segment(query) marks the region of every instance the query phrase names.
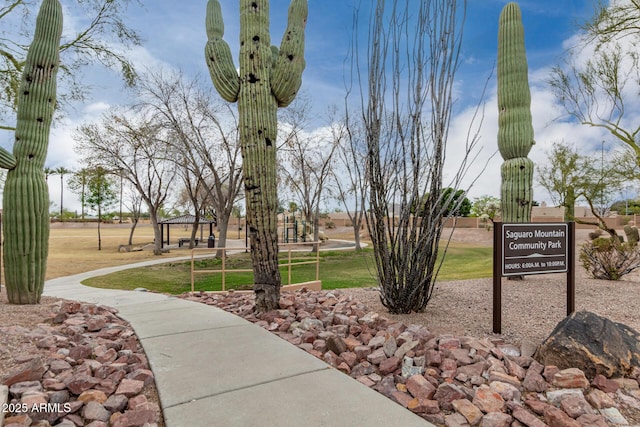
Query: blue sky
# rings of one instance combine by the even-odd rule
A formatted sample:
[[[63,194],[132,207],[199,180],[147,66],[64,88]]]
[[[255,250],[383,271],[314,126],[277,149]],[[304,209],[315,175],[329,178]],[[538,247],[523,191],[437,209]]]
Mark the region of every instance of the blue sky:
[[[551,67],[559,63],[564,47],[577,31],[577,23],[589,18],[594,13],[591,0],[524,0],[519,2],[522,10],[532,92],[532,108],[537,143],[530,155],[534,162],[543,161],[551,143],[570,136],[579,139],[587,151],[600,146],[603,134],[558,118],[561,114],[545,82]],[[162,67],[180,69],[188,75],[199,74],[208,81],[208,73],[203,53],[206,36],[204,26],[206,0],[145,0],[144,6],[130,7],[128,21],[144,39],[143,45],[132,53],[140,67]],[[306,31],[306,68],[303,75],[303,89],[312,99],[315,113],[321,116],[329,105],[343,103],[342,73],[351,35],[352,16],[356,0],[309,0],[309,16]],[[463,64],[457,76],[460,97],[456,100],[456,115],[449,140],[458,140],[466,130],[472,106],[477,102],[483,85],[490,75],[496,59],[498,17],[507,0],[469,0],[463,45]],[[110,105],[126,102],[127,96],[115,74],[92,67],[85,76],[96,88],[87,103],[76,106],[76,111],[53,131],[47,164],[51,167],[78,167],[70,136],[74,128],[85,120],[93,118]],[[486,161],[489,165],[470,191],[471,198],[486,194],[499,196],[499,166],[502,160],[499,155],[489,158],[496,151],[497,115],[494,75],[490,81],[485,99],[485,120],[481,133],[483,151],[478,160],[478,172]],[[225,38],[231,48],[237,65],[239,17],[239,0],[221,0],[225,26]],[[285,26],[288,0],[271,0],[271,42],[278,45]],[[61,0],[66,12],[65,31],[70,31],[80,18],[74,8],[76,0]],[[51,201],[59,200],[59,179],[50,183]],[[0,146],[10,149],[12,136],[3,131],[0,135]],[[542,201],[549,199],[542,189],[536,189],[535,200]],[[65,207],[73,207],[73,196],[65,192]],[[361,4],[370,6],[371,0],[361,0]]]
[[[309,0],[309,17],[307,22],[305,56],[307,63],[303,78],[303,88],[314,98],[319,109],[328,104],[341,102],[343,66],[351,36],[353,12],[360,2],[363,10],[370,4],[371,0]],[[131,11],[131,24],[140,31],[145,40],[144,48],[151,57],[168,65],[206,76],[208,72],[203,57],[203,47],[206,41],[204,22],[205,0],[188,0],[176,8],[175,2],[167,0],[154,0],[153,5],[148,0],[145,6]],[[562,53],[562,43],[576,32],[576,23],[592,15],[592,7],[589,0],[526,0],[518,2],[522,10],[529,64],[534,69],[547,66]],[[463,66],[458,77],[471,87],[481,87],[494,64],[496,55],[498,17],[502,8],[508,2],[503,0],[469,0],[463,48]],[[221,4],[225,23],[225,39],[229,44],[237,62],[239,23],[239,0],[221,0]],[[288,0],[270,0],[271,21],[271,44],[279,44],[286,24]]]

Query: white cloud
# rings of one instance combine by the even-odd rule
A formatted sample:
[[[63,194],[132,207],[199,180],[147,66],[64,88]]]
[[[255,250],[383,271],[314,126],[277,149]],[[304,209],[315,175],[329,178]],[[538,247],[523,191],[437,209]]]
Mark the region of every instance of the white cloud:
[[[88,105],[84,108],[84,112],[89,115],[98,114],[100,114],[108,110],[111,106],[111,105],[103,101],[97,101],[99,102],[95,102]]]
[[[536,166],[545,164],[554,142],[564,142],[575,145],[581,154],[599,158],[603,140],[611,139],[604,130],[587,126],[561,118],[562,110],[550,89],[540,84],[531,85],[531,109],[533,121],[535,143],[528,156]],[[497,149],[498,115],[496,89],[495,85],[488,91],[482,127],[479,133],[479,142],[478,146],[481,150],[463,182],[461,188],[466,188],[476,180],[469,192],[470,199],[486,195],[500,197],[501,176],[500,171],[503,160]],[[462,160],[463,147],[475,107],[469,107],[454,117],[451,124],[448,146],[446,170],[450,179]],[[534,201],[551,203],[547,191],[537,185],[537,170],[534,174]],[[541,76],[546,70],[534,70],[534,76]],[[535,77],[533,81],[541,81]],[[447,184],[445,175],[445,187]]]
[[[158,25],[159,17],[166,20],[174,7],[173,3],[155,2],[149,12],[136,18],[141,24],[154,25],[143,34],[150,39],[149,48],[137,47],[126,51],[140,69],[174,69],[187,63],[193,63],[204,69],[205,63],[201,53],[204,42],[204,9],[190,5],[175,13],[185,16],[183,20],[173,19],[177,25],[168,32],[177,43],[154,43],[167,34],[167,26]],[[536,144],[528,156],[537,164],[543,164],[553,142],[564,141],[575,145],[582,154],[590,154],[599,159],[603,140],[612,140],[604,130],[574,123],[567,118],[547,84],[551,63],[542,68],[530,69],[529,76],[532,94],[532,113]],[[93,69],[95,74],[88,76],[96,88],[91,94],[91,103],[77,107],[77,114],[71,116],[52,130],[47,166],[74,168],[78,166],[77,156],[73,150],[74,143],[72,135],[76,126],[87,121],[96,119],[112,105],[127,103],[127,94],[121,91],[122,84],[114,78],[114,73]],[[500,167],[503,161],[497,150],[497,103],[495,85],[488,90],[479,143],[482,149],[468,173],[462,187],[467,186],[484,170],[471,189],[470,198],[488,194],[500,197]],[[343,104],[342,62],[332,61],[338,55],[328,56],[324,50],[328,46],[338,50],[340,46],[328,32],[332,30],[326,26],[323,30],[323,43],[314,51],[310,32],[308,51],[310,65],[303,76],[304,89],[310,92],[314,105]],[[461,159],[461,146],[465,143],[470,122],[474,112],[473,106],[462,109],[452,118],[449,137],[446,175],[450,180]],[[222,8],[226,27],[225,38],[231,47],[234,57],[237,62],[239,23],[237,6],[232,2]],[[456,81],[455,96],[468,102],[478,98],[478,87],[485,83],[479,65],[474,72],[477,76],[465,76],[465,80]],[[71,36],[83,23],[83,18],[72,2],[63,1],[65,18],[64,35]],[[50,180],[51,200],[60,203],[59,177]],[[272,42],[278,45],[284,24],[283,17],[279,25],[272,23]],[[630,122],[640,122],[640,105],[634,104],[627,112]],[[9,150],[13,142],[12,132],[1,132],[0,144]],[[486,57],[470,55],[462,59],[467,64],[482,64]],[[536,201],[549,201],[546,192],[536,186],[534,197]],[[577,34],[561,42],[565,49],[575,45],[581,36]],[[65,189],[65,206],[74,207],[74,196]],[[188,42],[196,35],[200,40],[192,40],[188,48],[180,48],[177,42],[181,40]],[[582,50],[580,60],[585,61],[592,56],[592,50]],[[325,111],[315,110],[318,125],[322,124]],[[323,61],[312,61],[311,54],[323,57]],[[181,25],[188,20],[192,25],[180,31]],[[325,129],[316,131],[316,135],[327,136]],[[285,12],[278,9],[274,13],[274,17]],[[327,80],[326,75],[336,76],[333,81]],[[310,30],[316,24],[310,19]],[[475,87],[469,83],[476,78]],[[200,14],[197,18],[191,8]],[[640,104],[640,98],[631,98]],[[158,16],[159,9],[165,11]],[[197,55],[190,51],[198,50]]]
[[[543,67],[529,70],[529,79],[531,90],[531,109],[533,121],[535,143],[528,157],[537,165],[545,164],[553,143],[563,141],[576,147],[582,155],[591,156],[598,162],[601,157],[601,149],[607,151],[621,148],[625,146],[604,128],[583,125],[567,115],[561,104],[557,100],[548,83],[551,75],[551,67],[556,64],[548,64]],[[483,150],[470,171],[463,187],[469,184],[480,172],[486,164],[486,168],[471,189],[469,194],[471,199],[486,194],[500,197],[500,167],[503,161],[499,154],[489,160],[489,156],[497,149],[497,104],[495,83],[488,93],[484,122],[480,133]],[[640,100],[637,96],[640,80],[637,67],[627,55],[623,65],[630,73],[631,79],[624,89],[625,103],[624,117],[621,122],[623,128],[635,130],[640,120]],[[460,151],[458,144],[464,139],[472,112],[472,106],[455,116],[452,122],[449,141],[448,160],[452,166],[460,162]],[[594,58],[595,50],[592,45],[573,50],[577,67],[584,67],[587,62]],[[534,201],[551,203],[547,191],[537,185],[537,170],[534,176]],[[563,41],[562,46],[566,50],[582,44],[582,35],[578,33]],[[598,104],[600,115],[608,113],[610,107],[605,94],[600,91]],[[633,45],[633,36],[619,40],[623,49],[632,49],[637,53],[637,46]]]

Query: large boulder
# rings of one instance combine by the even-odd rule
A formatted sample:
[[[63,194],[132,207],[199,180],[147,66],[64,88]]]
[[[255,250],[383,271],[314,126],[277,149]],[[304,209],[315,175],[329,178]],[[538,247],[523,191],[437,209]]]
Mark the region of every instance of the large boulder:
[[[640,367],[640,334],[633,329],[621,323],[617,323],[593,313],[584,311],[574,313],[563,320],[557,325],[551,334],[539,347],[534,358],[544,365],[554,365],[561,369],[580,368],[590,379],[601,373],[608,378],[629,375],[634,367]]]

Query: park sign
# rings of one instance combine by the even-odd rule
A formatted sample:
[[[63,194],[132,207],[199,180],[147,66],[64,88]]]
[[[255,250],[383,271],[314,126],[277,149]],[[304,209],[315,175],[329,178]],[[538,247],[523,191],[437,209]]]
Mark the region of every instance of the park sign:
[[[568,224],[564,223],[502,223],[502,276],[516,276],[532,274],[555,273],[567,272],[568,239],[569,235]]]
[[[549,273],[566,273],[567,295],[567,317],[575,311],[575,223],[507,223],[495,222],[494,226],[493,251],[493,333],[501,333],[502,289],[502,277]]]

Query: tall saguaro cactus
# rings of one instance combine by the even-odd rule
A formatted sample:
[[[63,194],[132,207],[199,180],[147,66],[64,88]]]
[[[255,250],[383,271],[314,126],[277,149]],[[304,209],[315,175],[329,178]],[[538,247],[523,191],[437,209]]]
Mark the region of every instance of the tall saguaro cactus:
[[[48,188],[44,175],[44,166],[46,158],[51,124],[56,102],[56,79],[59,63],[59,49],[62,30],[62,9],[58,0],[43,0],[37,18],[33,42],[28,50],[21,83],[19,90],[17,120],[13,154],[0,148],[0,167],[8,169],[3,198],[4,253],[5,275],[9,302],[17,304],[38,304],[43,291],[48,252],[49,224],[48,212],[49,206]]]
[[[206,26],[208,41],[205,48],[205,54],[213,84],[224,99],[229,102],[238,102],[240,141],[243,159],[243,171],[247,209],[248,231],[250,235],[257,310],[264,312],[278,307],[281,279],[278,266],[276,146],[277,126],[277,108],[289,105],[293,100],[301,84],[301,76],[305,65],[304,56],[304,28],[306,23],[308,6],[306,0],[291,0],[288,13],[288,25],[279,48],[270,45],[269,24],[269,0],[240,0],[240,67],[238,76],[228,44],[223,40],[224,27],[220,5],[217,0],[209,0],[207,7]]]
[[[499,21],[498,50],[498,99],[499,115],[498,148],[504,160],[501,170],[502,178],[501,196],[502,204],[502,221],[507,222],[530,222],[533,192],[532,184],[534,164],[527,156],[534,143],[532,120],[530,108],[531,98],[528,80],[528,69],[524,41],[524,30],[518,3],[510,2],[503,8]]]

